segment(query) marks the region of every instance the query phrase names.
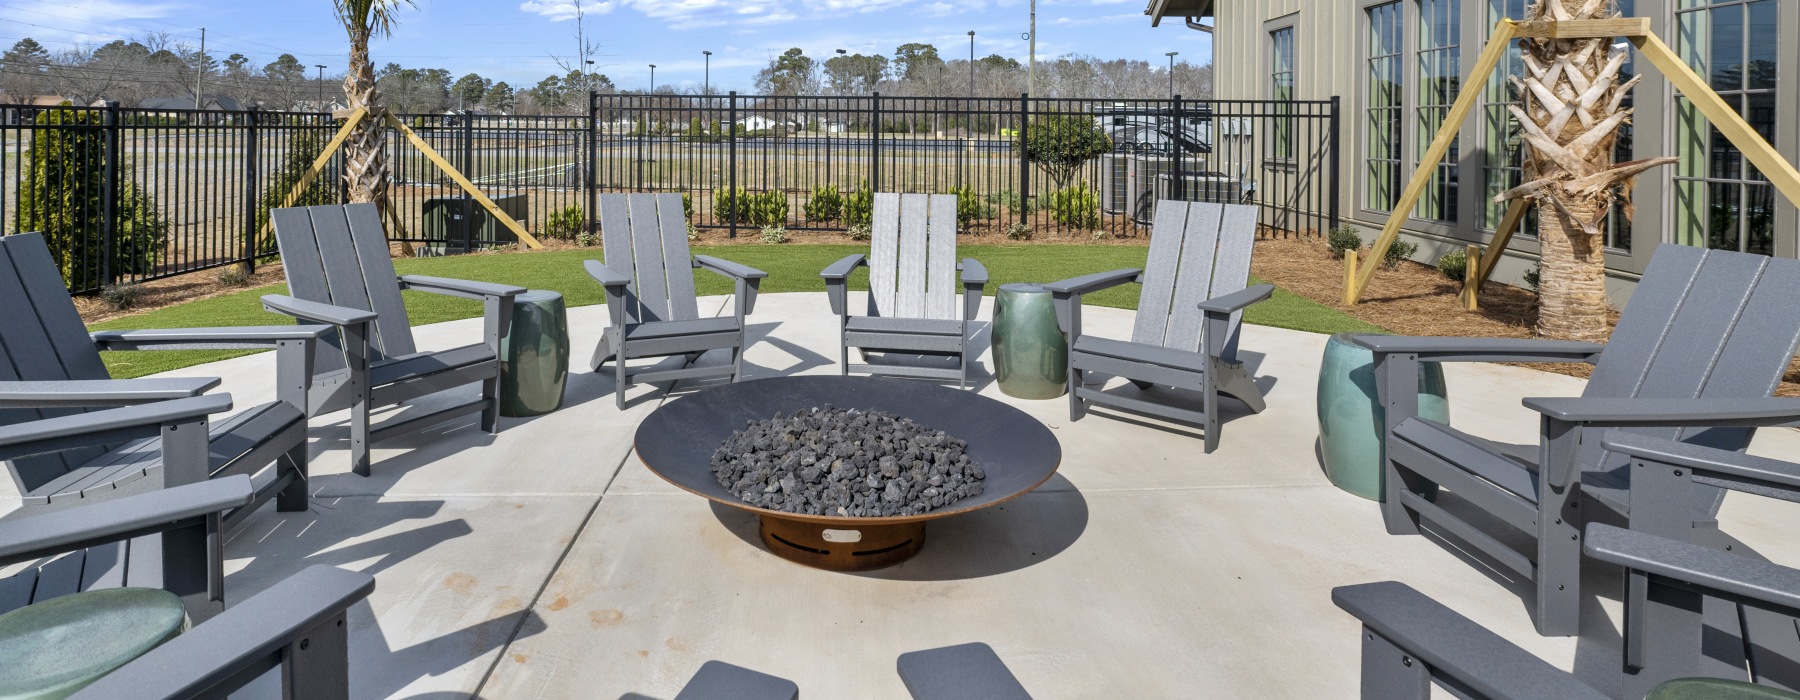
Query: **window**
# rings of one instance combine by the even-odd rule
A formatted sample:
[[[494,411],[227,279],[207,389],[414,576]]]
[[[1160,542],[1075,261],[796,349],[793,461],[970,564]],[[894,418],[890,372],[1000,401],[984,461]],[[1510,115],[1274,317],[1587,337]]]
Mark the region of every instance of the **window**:
[[[1677,164],[1672,238],[1675,243],[1765,254],[1773,254],[1775,193],[1763,175],[1692,106],[1685,96],[1676,95],[1674,111]],[[1676,50],[1761,136],[1775,144],[1779,0],[1678,0]]]
[[[1270,32],[1271,46],[1271,66],[1270,99],[1281,103],[1295,99],[1293,27],[1284,27]],[[1272,157],[1280,159],[1294,159],[1293,124],[1292,119],[1278,118],[1274,120],[1274,133],[1271,141]],[[1276,104],[1275,109],[1276,115],[1286,115],[1292,112],[1291,106]]]
[[[1391,211],[1399,197],[1402,185],[1402,113],[1404,82],[1402,71],[1402,38],[1401,34],[1402,4],[1397,1],[1368,8],[1367,85],[1368,95],[1365,128],[1365,155],[1367,175],[1366,208],[1383,212]]]
[[[1459,128],[1454,124],[1445,124],[1450,109],[1460,92],[1460,0],[1418,0],[1417,71],[1415,159],[1422,159],[1440,128]],[[1453,142],[1444,159],[1438,164],[1413,214],[1419,218],[1449,222],[1457,221],[1459,139]]]

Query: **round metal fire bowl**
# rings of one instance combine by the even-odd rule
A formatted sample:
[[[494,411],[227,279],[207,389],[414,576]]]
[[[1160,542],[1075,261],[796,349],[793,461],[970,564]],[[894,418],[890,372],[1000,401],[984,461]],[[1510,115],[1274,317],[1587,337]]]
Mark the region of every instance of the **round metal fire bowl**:
[[[708,389],[664,404],[647,417],[637,430],[634,444],[640,458],[652,472],[678,487],[724,505],[758,514],[762,541],[779,557],[818,568],[842,571],[863,571],[897,564],[916,554],[923,545],[925,522],[997,505],[1030,491],[1053,476],[1061,460],[1060,444],[1049,429],[1022,411],[976,393],[920,382],[866,377],[800,376],[751,381]],[[911,419],[966,441],[966,453],[983,466],[986,476],[983,493],[926,514],[890,517],[846,517],[793,514],[752,506],[741,501],[716,480],[709,468],[713,452],[746,423],[825,406],[883,411]]]

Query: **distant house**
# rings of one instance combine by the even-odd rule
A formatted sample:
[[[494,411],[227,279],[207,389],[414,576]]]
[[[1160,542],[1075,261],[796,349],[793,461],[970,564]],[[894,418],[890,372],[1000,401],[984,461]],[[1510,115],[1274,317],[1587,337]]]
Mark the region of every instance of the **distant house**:
[[[800,130],[800,124],[792,120],[779,120],[758,115],[752,115],[739,120],[735,123],[740,125],[747,131],[773,130],[777,129]]]
[[[183,97],[165,97],[148,99],[140,102],[139,109],[150,110],[196,110],[194,97]],[[207,95],[202,98],[200,109],[222,111],[244,111],[248,106],[231,97],[219,95]]]

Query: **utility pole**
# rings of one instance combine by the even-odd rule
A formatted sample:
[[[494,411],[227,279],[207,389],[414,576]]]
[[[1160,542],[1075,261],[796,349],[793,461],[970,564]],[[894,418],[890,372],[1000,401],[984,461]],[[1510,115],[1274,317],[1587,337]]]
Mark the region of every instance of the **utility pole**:
[[[969,67],[969,88],[968,93],[970,98],[974,98],[975,88],[975,38],[976,32],[971,29],[968,33],[970,40]]]
[[[1030,7],[1030,21],[1028,67],[1028,81],[1027,94],[1036,94],[1035,87],[1035,56],[1036,34],[1035,28],[1036,12],[1036,0],[1031,0]]]
[[[648,64],[650,71],[650,75],[649,94],[654,94],[655,81],[654,80],[654,72],[656,68],[656,64]]]
[[[194,109],[198,110],[202,108],[203,90],[202,80],[205,72],[206,63],[205,44],[205,38],[206,28],[200,27],[200,48],[197,60],[197,68]]]
[[[1174,51],[1170,51],[1165,54],[1169,59],[1168,77],[1169,87],[1169,94],[1172,100],[1175,95],[1173,66],[1174,68],[1174,58],[1180,52]]]
[[[710,96],[710,56],[714,54],[709,50],[703,50],[704,59],[703,88],[703,96]]]
[[[323,98],[323,81],[322,74],[327,65],[321,64],[314,64],[318,71],[318,100],[317,107],[320,112],[327,112]]]

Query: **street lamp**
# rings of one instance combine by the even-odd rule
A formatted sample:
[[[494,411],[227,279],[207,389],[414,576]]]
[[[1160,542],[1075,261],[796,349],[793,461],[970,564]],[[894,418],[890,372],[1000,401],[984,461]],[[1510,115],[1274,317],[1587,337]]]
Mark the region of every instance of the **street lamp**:
[[[650,85],[649,94],[654,94],[654,87],[655,83],[654,78],[654,73],[656,66],[655,64],[648,64],[650,69]]]
[[[583,83],[587,92],[594,93],[593,73],[595,61],[591,60],[584,60],[585,68],[585,74],[583,77]]]
[[[323,81],[322,74],[323,70],[326,66],[323,64],[314,64],[318,71],[318,107],[320,111],[326,111],[324,106],[323,95]]]
[[[975,70],[975,38],[976,32],[971,29],[968,33],[970,41],[969,66],[969,97],[974,98]]]
[[[710,56],[714,54],[709,50],[703,50],[705,65],[703,76],[703,95],[710,96]]]
[[[1169,95],[1172,100],[1174,96],[1174,76],[1173,72],[1174,58],[1180,52],[1172,51],[1165,54],[1169,59],[1168,77],[1169,83]]]

